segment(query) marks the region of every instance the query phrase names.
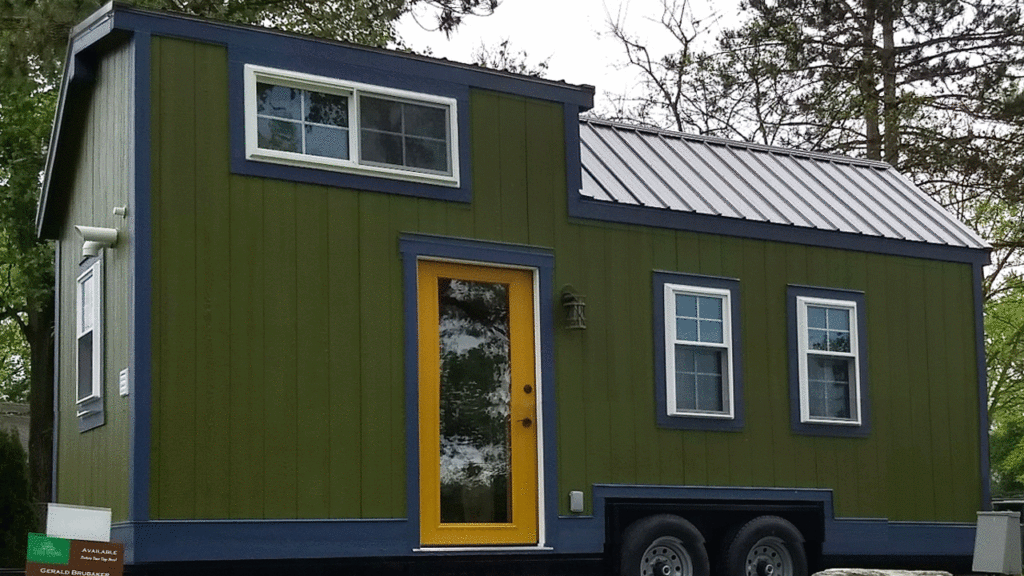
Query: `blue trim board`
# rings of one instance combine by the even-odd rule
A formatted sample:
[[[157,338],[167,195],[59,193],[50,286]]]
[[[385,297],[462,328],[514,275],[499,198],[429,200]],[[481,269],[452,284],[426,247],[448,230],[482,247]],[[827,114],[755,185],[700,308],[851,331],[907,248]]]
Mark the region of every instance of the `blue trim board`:
[[[871,408],[867,341],[868,337],[866,315],[865,296],[863,292],[843,289],[789,285],[787,289],[787,309],[788,359],[791,429],[796,433],[809,435],[839,437],[865,437],[870,434],[871,424]],[[801,422],[797,312],[797,300],[799,296],[850,301],[856,302],[857,309],[858,347],[859,375],[861,396],[860,401],[861,425],[810,423]]]
[[[656,421],[658,425],[665,428],[716,431],[741,431],[744,426],[743,366],[740,293],[740,281],[736,279],[655,270],[652,274],[653,282],[652,295],[654,374]],[[730,294],[730,307],[733,362],[728,369],[732,372],[734,413],[732,418],[721,418],[690,416],[669,416],[667,409],[667,387],[665,333],[666,328],[664,290],[665,284],[674,284],[728,290]]]
[[[402,255],[403,285],[406,406],[406,444],[407,498],[410,529],[409,542],[419,542],[419,473],[418,394],[418,363],[417,262],[422,257],[442,258],[486,264],[511,265],[529,267],[537,270],[538,286],[541,382],[539,388],[541,400],[540,418],[543,423],[542,435],[543,460],[540,472],[544,482],[544,509],[540,511],[545,521],[547,543],[557,540],[557,477],[556,414],[554,376],[554,302],[553,279],[554,256],[551,250],[529,246],[416,234],[403,234],[399,240],[399,247]]]
[[[983,288],[984,274],[984,265],[978,262],[973,268],[973,294],[975,314],[976,348],[976,367],[978,380],[979,440],[979,453],[982,495],[978,510],[987,511],[992,510],[989,434],[989,421],[987,403],[988,399],[987,380],[987,365],[985,347],[984,324],[984,292]]]
[[[392,556],[407,555],[413,551],[406,537],[408,520],[403,519],[376,519],[372,520],[222,520],[130,522],[117,523],[112,526],[112,540],[123,543],[125,564],[193,561],[291,559]]]
[[[830,522],[826,521],[827,540],[823,543],[823,556],[898,556],[911,557],[936,556],[969,557],[973,554],[976,526],[972,524],[956,523],[893,522],[881,519],[837,519]]]
[[[579,192],[582,188],[582,171],[580,141],[580,124],[579,115],[586,109],[567,103],[563,108],[564,137],[566,172],[566,188],[569,200],[569,214],[573,216],[573,200],[580,197]]]
[[[944,261],[988,264],[990,251],[854,234],[709,215],[630,205],[584,198],[577,187],[569,189],[569,216],[577,218],[649,226],[700,233],[723,235],[759,240],[773,241],[863,252],[920,258]]]
[[[151,110],[151,38],[148,33],[140,32],[134,35],[134,66],[135,70],[134,101],[134,155],[132,159],[134,179],[131,189],[129,226],[133,242],[132,281],[131,293],[133,313],[131,317],[130,376],[129,484],[128,520],[137,522],[149,519],[152,349],[152,293],[151,182],[151,151],[150,132]]]
[[[54,312],[53,335],[54,356],[53,361],[53,393],[52,410],[53,416],[51,440],[51,480],[49,496],[51,502],[59,502],[57,490],[58,486],[59,442],[61,424],[60,419],[60,378],[61,378],[59,345],[62,337],[60,323],[62,316],[61,301],[62,257],[61,242],[54,242],[54,279],[55,283],[54,296]]]

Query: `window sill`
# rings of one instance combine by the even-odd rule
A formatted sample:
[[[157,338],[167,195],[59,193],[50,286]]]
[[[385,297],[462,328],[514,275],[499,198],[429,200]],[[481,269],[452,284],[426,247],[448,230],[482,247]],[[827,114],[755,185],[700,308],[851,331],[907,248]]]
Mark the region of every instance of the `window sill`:
[[[326,158],[322,161],[312,157],[286,153],[278,154],[261,149],[248,153],[246,159],[251,161],[297,167],[392,180],[429,184],[454,188],[458,188],[460,184],[459,179],[454,177],[424,173],[344,162],[333,162]]]

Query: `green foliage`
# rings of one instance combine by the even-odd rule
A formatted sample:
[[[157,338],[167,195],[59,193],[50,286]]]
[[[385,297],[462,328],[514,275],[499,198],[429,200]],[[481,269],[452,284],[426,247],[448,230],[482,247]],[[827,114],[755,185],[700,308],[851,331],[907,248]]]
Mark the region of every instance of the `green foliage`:
[[[0,321],[0,402],[14,402],[25,403],[28,399],[29,380],[28,369],[30,351],[26,341],[17,323],[11,319]]]
[[[1002,290],[986,303],[986,349],[988,360],[989,413],[992,424],[990,435],[990,456],[994,496],[1024,496],[1024,280],[1018,272],[1009,272],[1001,283]]]
[[[27,456],[15,432],[0,429],[0,520],[0,567],[20,568],[25,566],[27,539],[28,533],[36,529],[31,497],[30,497]]]
[[[990,434],[990,457],[992,464],[992,492],[994,497],[1007,497],[1024,495],[1024,417],[1018,416],[1011,418],[1003,418],[994,426]]]
[[[545,77],[549,66],[549,58],[534,64],[529,61],[528,55],[525,51],[513,49],[510,39],[506,38],[491,47],[482,43],[472,54],[472,60],[475,64],[496,70],[537,77]]]

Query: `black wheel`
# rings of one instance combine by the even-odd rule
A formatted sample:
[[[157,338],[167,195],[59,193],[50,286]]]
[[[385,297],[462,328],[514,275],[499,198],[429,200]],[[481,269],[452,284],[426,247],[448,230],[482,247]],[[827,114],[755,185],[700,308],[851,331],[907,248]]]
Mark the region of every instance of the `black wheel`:
[[[647,517],[634,522],[624,532],[620,555],[620,576],[709,576],[709,562],[702,535],[693,525],[684,519],[675,515],[664,514]]]
[[[760,516],[748,522],[738,529],[731,541],[725,544],[722,562],[725,576],[807,576],[808,571],[804,540],[799,530],[790,522],[782,518],[774,516]]]

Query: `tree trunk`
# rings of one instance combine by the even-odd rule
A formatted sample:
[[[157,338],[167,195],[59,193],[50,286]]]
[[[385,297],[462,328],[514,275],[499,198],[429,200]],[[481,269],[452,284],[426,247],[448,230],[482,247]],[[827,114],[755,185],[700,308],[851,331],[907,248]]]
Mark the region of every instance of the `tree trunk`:
[[[28,317],[27,335],[31,352],[29,402],[30,406],[29,457],[30,478],[33,496],[37,503],[51,502],[52,488],[54,420],[54,344],[53,339],[54,305],[52,294],[43,297],[43,302],[30,303]]]
[[[882,6],[882,20],[883,48],[881,54],[881,60],[883,84],[883,119],[884,127],[883,146],[884,160],[895,167],[899,160],[899,104],[897,99],[894,30],[894,21],[898,12],[898,7],[894,6],[897,0],[881,0]]]
[[[879,115],[879,107],[876,78],[877,69],[876,62],[877,54],[874,39],[874,31],[877,20],[877,9],[876,0],[864,0],[864,20],[862,32],[861,58],[858,82],[858,87],[861,94],[865,126],[865,138],[866,154],[868,158],[877,160],[881,159],[881,141]]]

